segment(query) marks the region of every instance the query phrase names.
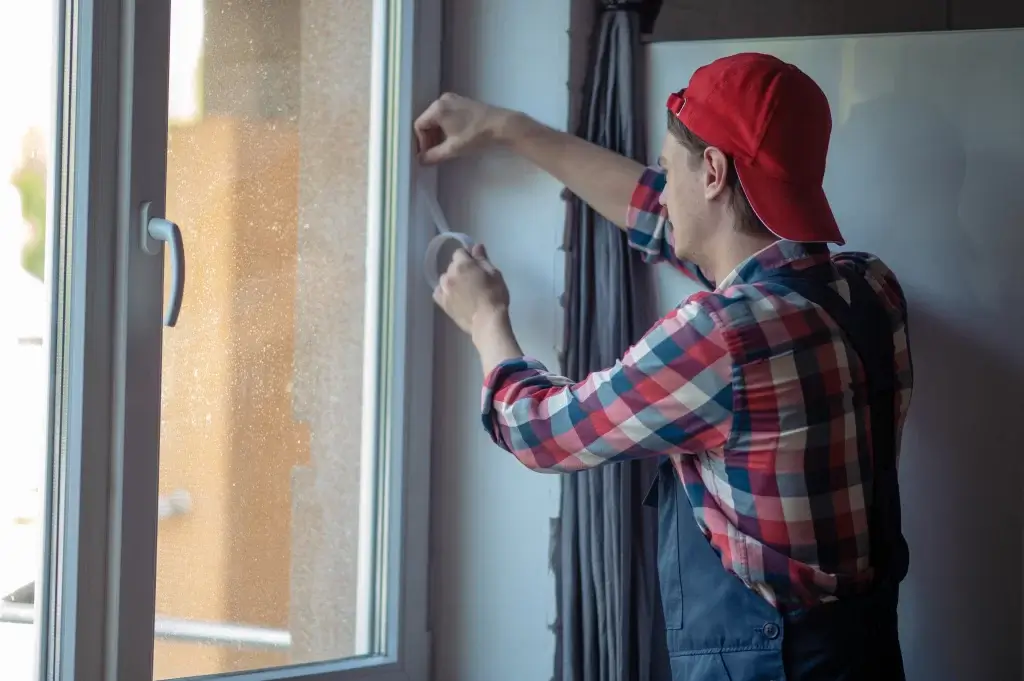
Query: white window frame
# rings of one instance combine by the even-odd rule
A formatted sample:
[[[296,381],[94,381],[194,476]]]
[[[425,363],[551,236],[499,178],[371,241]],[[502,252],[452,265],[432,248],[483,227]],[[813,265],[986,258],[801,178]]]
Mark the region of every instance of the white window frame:
[[[52,282],[50,441],[47,463],[52,482],[46,494],[46,516],[50,521],[34,618],[40,624],[39,677],[48,681],[146,681],[153,673],[162,355],[163,256],[146,255],[140,248],[140,208],[150,201],[153,216],[164,216],[165,199],[171,0],[53,0],[57,7],[55,100],[57,112],[49,201],[54,234],[47,259],[47,281]],[[390,310],[390,351],[377,352],[382,337],[367,333],[365,367],[382,367],[382,380],[370,374],[364,384],[365,401],[376,400],[390,417],[384,422],[364,420],[361,546],[375,545],[381,578],[359,582],[361,602],[382,602],[383,619],[359,621],[356,635],[383,653],[379,656],[216,676],[220,679],[334,681],[424,681],[429,677],[430,643],[427,618],[430,453],[433,311],[429,290],[417,273],[431,234],[413,186],[434,191],[435,178],[415,163],[412,120],[440,91],[442,0],[375,0],[375,16],[390,8],[388,21],[375,21],[375,54],[389,54],[388,64],[374,58],[369,203],[367,310]],[[374,518],[385,531],[373,534]]]

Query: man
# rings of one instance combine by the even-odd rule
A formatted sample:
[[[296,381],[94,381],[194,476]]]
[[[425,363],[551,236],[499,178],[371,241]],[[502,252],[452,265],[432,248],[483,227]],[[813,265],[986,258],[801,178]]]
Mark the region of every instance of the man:
[[[688,86],[668,99],[668,131],[657,167],[649,168],[511,112],[447,94],[415,121],[421,160],[432,164],[490,144],[502,144],[547,171],[629,234],[629,241],[653,262],[665,261],[707,286],[659,321],[616,365],[575,384],[523,355],[509,323],[509,291],[482,247],[458,253],[434,294],[435,300],[462,330],[472,335],[486,374],[482,417],[494,441],[534,470],[567,473],[639,457],[665,457],[651,497],[659,507],[659,572],[673,680],[903,679],[896,611],[898,585],[907,572],[908,554],[901,532],[896,467],[898,444],[913,385],[904,298],[896,277],[879,259],[864,253],[829,254],[828,243],[845,243],[821,188],[832,122],[826,97],[800,69],[767,55],[741,54],[716,61],[696,72]]]

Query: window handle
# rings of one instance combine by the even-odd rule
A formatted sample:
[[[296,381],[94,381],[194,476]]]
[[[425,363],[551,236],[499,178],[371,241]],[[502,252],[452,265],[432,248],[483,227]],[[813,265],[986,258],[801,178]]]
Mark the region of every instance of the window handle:
[[[143,252],[150,255],[160,255],[163,242],[167,244],[169,251],[171,271],[171,289],[164,315],[164,326],[175,327],[181,309],[185,282],[185,257],[182,236],[178,225],[168,220],[150,216],[151,202],[145,202],[142,207],[141,222],[141,244]]]

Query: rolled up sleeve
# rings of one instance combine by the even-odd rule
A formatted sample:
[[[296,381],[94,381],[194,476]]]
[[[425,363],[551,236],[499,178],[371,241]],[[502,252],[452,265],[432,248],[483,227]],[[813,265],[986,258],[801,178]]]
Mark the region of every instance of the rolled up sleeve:
[[[627,221],[629,242],[632,247],[644,254],[644,259],[650,263],[667,262],[694,281],[709,290],[715,287],[695,263],[678,258],[674,251],[672,227],[666,210],[659,200],[666,184],[665,171],[657,167],[649,167],[642,174],[634,191],[627,213]]]
[[[492,440],[532,470],[555,473],[576,472],[609,463],[651,456],[696,453],[724,445],[730,431],[732,416],[731,359],[719,327],[698,302],[687,303],[662,319],[611,368],[594,373],[577,383],[549,371],[535,359],[519,358],[503,362],[486,377],[482,398],[482,421]]]

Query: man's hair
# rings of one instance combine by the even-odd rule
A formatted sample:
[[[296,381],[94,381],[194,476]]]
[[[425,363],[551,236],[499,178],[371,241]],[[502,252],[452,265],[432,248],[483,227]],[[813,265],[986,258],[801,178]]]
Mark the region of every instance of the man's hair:
[[[728,157],[729,165],[726,181],[727,185],[731,190],[731,202],[738,219],[737,228],[742,233],[755,236],[768,236],[772,234],[756,215],[751,206],[742,187],[732,159]],[[695,134],[687,127],[670,111],[668,115],[668,131],[686,148],[696,157],[700,157],[710,145]]]

